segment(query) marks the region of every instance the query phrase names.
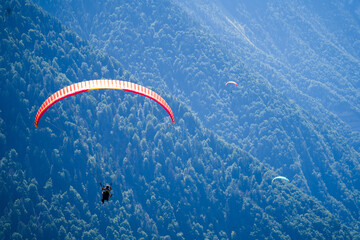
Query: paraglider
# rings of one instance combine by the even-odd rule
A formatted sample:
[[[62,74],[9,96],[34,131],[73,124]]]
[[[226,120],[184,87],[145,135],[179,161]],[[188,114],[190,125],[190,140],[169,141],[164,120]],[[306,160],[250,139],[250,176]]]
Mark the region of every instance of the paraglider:
[[[272,184],[274,181],[274,180],[278,179],[282,179],[290,183],[289,179],[285,177],[281,176],[278,176],[272,179]]]
[[[227,84],[235,85],[236,88],[238,85],[235,81],[229,81],[227,82],[226,82],[225,86],[229,85]],[[232,94],[232,89],[231,92]]]
[[[109,201],[109,197],[113,196],[112,195],[111,190],[112,190],[111,185],[113,184],[108,185],[108,183],[105,188],[100,182],[100,184],[102,188],[102,203],[103,205],[105,200],[108,201]]]
[[[229,81],[227,82],[226,82],[225,86],[229,84],[235,84],[233,85],[237,86],[239,85],[234,81]]]
[[[101,79],[103,80],[94,80],[79,82],[68,86],[58,91],[53,94],[43,103],[39,109],[35,118],[35,127],[37,127],[40,120],[42,116],[52,105],[61,100],[67,97],[80,93],[92,90],[99,89],[114,89],[126,91],[135,93],[149,98],[160,104],[167,112],[171,118],[173,125],[175,122],[173,112],[165,100],[159,95],[153,91],[147,88],[137,84],[125,81],[115,80]]]

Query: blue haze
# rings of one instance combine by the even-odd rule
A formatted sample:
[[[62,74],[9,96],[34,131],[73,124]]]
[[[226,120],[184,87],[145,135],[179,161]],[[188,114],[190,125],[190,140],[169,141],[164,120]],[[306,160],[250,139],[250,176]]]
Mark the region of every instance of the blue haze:
[[[322,239],[359,239],[360,205],[359,67],[360,59],[360,5],[355,1],[330,1],[325,4],[302,1],[291,2],[269,1],[109,1],[11,1],[2,1],[0,8],[0,30],[1,36],[0,75],[2,83],[0,94],[0,146],[1,172],[0,239]],[[37,129],[33,125],[34,117],[42,102],[54,92],[72,83],[100,78],[117,79],[139,83],[159,93],[167,101],[174,112],[176,124],[172,126],[166,112],[151,100],[121,91],[93,91],[68,98],[56,104],[45,113]],[[114,195],[105,205],[101,204],[99,182],[113,182]],[[286,176],[291,182],[270,182],[277,175]],[[228,80],[237,81],[238,87],[224,86]]]

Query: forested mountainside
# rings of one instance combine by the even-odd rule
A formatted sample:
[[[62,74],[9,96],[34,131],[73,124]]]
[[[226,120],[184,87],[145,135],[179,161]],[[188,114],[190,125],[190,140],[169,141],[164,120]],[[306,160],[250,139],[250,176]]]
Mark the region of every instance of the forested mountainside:
[[[32,2],[12,0],[0,4],[0,76],[2,80],[0,91],[0,146],[1,172],[0,239],[197,239],[354,239],[359,238],[357,190],[358,173],[357,154],[343,138],[336,140],[337,132],[325,135],[316,119],[312,119],[294,103],[289,103],[264,81],[255,79],[251,84],[243,79],[241,90],[226,91],[221,83],[216,83],[221,90],[213,96],[223,96],[231,105],[226,105],[216,97],[219,113],[215,112],[213,121],[230,123],[232,119],[224,109],[232,110],[236,122],[243,117],[237,115],[240,107],[234,100],[239,97],[247,101],[242,107],[249,108],[241,131],[252,132],[269,116],[263,114],[271,112],[279,114],[273,120],[280,128],[271,128],[276,139],[284,139],[276,145],[283,148],[282,143],[290,144],[280,135],[286,133],[280,123],[287,122],[286,118],[304,123],[297,127],[298,143],[309,156],[304,159],[299,157],[294,165],[284,157],[272,165],[262,157],[258,159],[238,146],[252,145],[257,133],[249,134],[236,144],[226,143],[227,135],[219,136],[205,127],[208,123],[187,93],[195,94],[199,101],[207,101],[203,94],[212,83],[204,83],[204,89],[197,89],[195,83],[184,81],[189,90],[169,88],[168,78],[160,81],[160,75],[151,77],[135,76],[126,71],[129,62],[115,59],[84,40]],[[119,91],[94,91],[75,96],[57,103],[43,116],[38,128],[33,125],[36,112],[44,100],[54,92],[74,82],[102,78],[110,78],[140,83],[161,94],[173,109],[176,123],[172,125],[164,110],[152,101],[140,96]],[[114,196],[102,206],[100,199],[100,182],[113,182]],[[292,183],[270,180],[279,173],[286,173]],[[315,152],[322,156],[325,148],[331,156],[318,161]],[[264,107],[264,113],[248,114],[260,108]],[[252,127],[245,124],[250,118],[254,119]],[[254,146],[250,150],[255,153],[261,148]],[[252,98],[244,97],[245,89]],[[247,76],[254,76],[241,67]],[[303,169],[310,172],[299,174]]]
[[[334,43],[342,44],[341,39],[325,38],[329,36],[336,36],[336,29],[326,28],[329,24],[323,14],[316,15],[321,7],[302,1],[284,4],[259,1],[253,4],[229,1],[209,3],[170,1],[133,1],[126,3],[119,1],[79,1],[65,3],[61,1],[37,1],[42,6],[91,43],[117,59],[132,73],[145,83],[162,89],[186,103],[198,117],[205,127],[214,131],[227,141],[235,144],[250,153],[279,174],[286,175],[292,179],[292,183],[321,202],[329,211],[342,219],[351,228],[358,229],[360,207],[359,148],[359,135],[357,131],[358,101],[358,55],[351,52],[356,44],[350,49],[351,37],[342,35],[346,39],[343,47]],[[336,19],[344,24],[351,23],[355,37],[359,26],[356,16],[345,11],[344,3],[330,2],[326,12],[337,12]],[[288,37],[273,32],[278,25],[285,29]],[[232,89],[224,84],[231,79],[240,85]],[[313,27],[309,28],[310,18],[318,20]],[[296,12],[295,21],[291,21],[291,14]],[[294,56],[302,56],[290,63],[286,58],[295,60]],[[289,41],[288,45],[281,43],[283,39]],[[311,18],[303,17],[307,12]],[[347,113],[351,118],[343,118]],[[243,24],[246,19],[250,25]]]
[[[313,114],[326,118],[327,110],[335,114],[343,121],[355,130],[360,131],[360,90],[359,72],[360,66],[360,4],[356,1],[330,1],[322,3],[309,1],[294,1],[287,3],[280,1],[242,1],[226,0],[209,2],[197,1],[177,1],[188,13],[208,28],[228,45],[238,55],[274,86]]]

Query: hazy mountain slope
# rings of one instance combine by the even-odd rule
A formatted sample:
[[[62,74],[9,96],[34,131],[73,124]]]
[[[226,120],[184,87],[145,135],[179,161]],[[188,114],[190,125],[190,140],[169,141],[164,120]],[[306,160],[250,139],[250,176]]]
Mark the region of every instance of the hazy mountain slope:
[[[0,128],[1,132],[0,193],[1,198],[0,239],[164,239],[245,238],[250,239],[337,238],[350,239],[357,234],[342,224],[342,220],[328,212],[318,201],[299,190],[295,184],[270,183],[275,174],[247,153],[234,146],[226,143],[211,132],[203,128],[191,111],[175,98],[163,93],[175,113],[176,125],[172,126],[169,121],[163,119],[164,111],[151,101],[133,94],[125,94],[118,91],[96,91],[76,96],[56,104],[43,117],[37,129],[32,125],[38,107],[52,93],[62,87],[76,81],[91,78],[113,78],[136,81],[133,77],[123,70],[119,62],[93,48],[29,1],[10,1],[0,7],[0,76],[3,82],[0,92]],[[98,185],[99,180],[113,181],[114,195],[108,204],[101,206]]]
[[[242,35],[237,50],[228,38],[233,39],[226,34],[224,39],[216,33],[223,31],[213,31],[211,26],[205,21],[197,23],[198,19],[186,13],[171,1],[163,1],[151,2],[135,1],[124,3],[116,1],[89,1],[85,5],[83,1],[74,1],[70,3],[41,1],[42,6],[73,28],[92,43],[118,59],[133,73],[145,83],[162,88],[186,102],[199,117],[205,126],[215,131],[227,140],[236,143],[281,174],[285,174],[291,178],[294,184],[317,198],[332,212],[356,229],[359,218],[359,170],[359,154],[352,146],[353,142],[349,140],[350,135],[357,139],[358,133],[352,131],[335,115],[330,112],[317,98],[299,90],[298,83],[289,81],[288,77],[293,75],[301,77],[303,73],[295,71],[277,59],[275,54],[280,52],[274,44],[267,53],[258,46],[255,51],[249,37]],[[240,87],[232,90],[224,87],[224,83],[229,80],[236,80]],[[257,37],[257,43],[264,39],[264,47],[270,41],[282,45],[268,36],[265,32],[263,37]],[[257,22],[248,14],[243,14],[257,27],[261,29],[261,22]],[[211,8],[203,14],[196,14],[201,17],[217,13]],[[267,12],[268,6],[258,9],[255,4],[251,9]],[[296,104],[283,95],[293,95]],[[234,25],[227,20],[227,27],[234,30]],[[189,7],[197,11],[197,1]],[[338,92],[334,93],[337,98],[332,103],[340,102]],[[350,87],[348,98],[354,91]],[[94,12],[93,5],[99,10]],[[304,57],[313,60],[310,55]],[[355,115],[357,110],[351,107]],[[223,21],[218,27],[223,27]],[[308,45],[313,42],[304,42]]]
[[[257,72],[261,74],[272,84],[314,114],[326,118],[326,109],[338,116],[355,130],[359,131],[360,109],[359,73],[360,65],[359,45],[360,33],[359,16],[357,12],[360,8],[359,3],[349,3],[345,1],[332,1],[322,4],[309,1],[294,1],[287,3],[280,1],[236,1],[229,0],[208,2],[196,1],[177,1],[181,6],[196,19],[209,28],[229,45],[233,51],[242,56]]]

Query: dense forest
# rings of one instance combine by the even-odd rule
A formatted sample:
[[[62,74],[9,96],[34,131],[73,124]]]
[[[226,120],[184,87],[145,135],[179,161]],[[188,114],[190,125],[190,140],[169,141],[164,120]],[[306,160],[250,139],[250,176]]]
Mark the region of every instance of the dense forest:
[[[265,69],[252,64],[257,53],[240,55],[248,46],[235,51],[230,37],[225,39],[206,23],[206,14],[193,17],[191,5],[174,1],[132,1],[125,3],[118,1],[36,1],[8,0],[0,4],[0,75],[2,83],[0,90],[0,146],[1,172],[0,239],[360,239],[360,201],[360,139],[354,119],[357,115],[359,86],[355,81],[358,74],[353,64],[342,72],[348,86],[343,94],[331,89],[333,96],[341,97],[344,102],[352,102],[349,122],[345,121],[343,115],[324,105],[317,95],[311,97],[298,87],[292,92],[284,85],[276,84]],[[54,92],[72,83],[101,78],[124,80],[141,84],[159,93],[169,104],[176,116],[173,126],[165,111],[154,102],[141,96],[120,91],[100,90],[74,96],[57,103],[46,112],[37,129],[33,124],[36,113],[42,102]],[[113,195],[109,202],[101,204],[100,182],[113,182]],[[324,79],[333,72],[326,72],[322,78],[309,70],[308,79]],[[290,183],[270,180],[280,174],[289,177]],[[229,80],[236,80],[239,85],[233,88],[224,85]],[[293,66],[286,66],[301,76],[306,75]],[[276,73],[280,80],[286,79],[289,73]],[[205,8],[194,1],[193,11]],[[354,63],[359,63],[359,56],[353,54]],[[315,102],[313,107],[307,107],[310,101]],[[335,61],[328,52],[329,62]],[[275,68],[269,61],[266,67]],[[323,68],[316,68],[321,75]]]
[[[314,196],[335,213],[340,209],[346,209],[347,214],[354,215],[347,219],[348,224],[357,224],[359,205],[356,201],[359,197],[359,134],[337,115],[327,109],[333,103],[340,103],[339,98],[326,97],[335,100],[322,102],[298,87],[294,90],[297,81],[306,86],[317,86],[328,78],[322,75],[306,84],[308,78],[294,67],[280,68],[278,60],[274,63],[261,57],[254,64],[250,59],[259,57],[259,51],[249,49],[248,44],[243,44],[236,48],[232,48],[228,40],[223,44],[224,35],[219,29],[226,29],[223,25],[213,30],[207,25],[203,26],[205,20],[197,21],[170,0],[153,2],[134,1],[126,4],[120,4],[116,1],[87,1],[87,5],[80,1],[75,1],[60,7],[60,1],[47,2],[40,1],[41,5],[52,13],[90,42],[121,61],[136,77],[154,86],[167,87],[166,91],[175,95],[190,106],[207,128],[211,129],[228,141],[236,144],[276,170],[280,174],[286,174],[292,178],[294,183],[304,191]],[[302,9],[306,3],[296,3],[283,6],[281,2],[267,7],[257,8],[245,3],[235,9],[246,13],[235,15],[252,18],[251,10],[259,14],[265,12],[268,17],[259,22],[276,25],[279,21],[271,21],[278,12],[296,13],[295,5]],[[350,64],[338,60],[337,63],[352,69],[344,74],[349,75],[348,88],[342,87],[343,91],[348,90],[353,99],[358,96],[358,86],[355,81],[358,77],[359,62],[358,58]],[[200,18],[199,12],[209,13],[211,20],[215,11],[210,4],[201,4],[197,0],[187,6]],[[305,58],[312,58],[307,52],[312,51],[326,59],[326,55],[315,47],[311,48],[295,46],[298,51],[302,51]],[[284,17],[284,28],[290,24],[303,29],[308,29],[308,20],[298,23],[289,22]],[[224,83],[232,79],[239,83],[239,88],[231,90],[224,88]],[[340,16],[344,15],[339,4],[331,3],[327,9],[338,10]],[[317,69],[332,69],[326,61],[319,61]],[[356,20],[343,17],[343,24],[352,24],[357,30]],[[312,14],[317,12],[314,5],[308,4],[309,10],[297,13],[300,17],[312,9]],[[229,11],[232,1],[225,1],[223,8]],[[343,201],[352,199],[355,209]],[[332,76],[341,76],[343,72],[331,71]],[[279,59],[273,52],[269,51],[266,55]],[[306,44],[313,46],[315,40],[308,40]],[[263,44],[275,39],[264,38]],[[337,82],[344,85],[344,76]],[[269,74],[269,69],[275,69],[276,73]],[[263,70],[258,64],[269,66]],[[344,105],[337,108],[347,111]],[[357,101],[352,101],[352,105],[358,106]],[[305,36],[317,36],[311,32]],[[293,82],[290,86],[281,82]],[[276,29],[273,25],[265,29]],[[262,33],[267,36],[274,36],[269,33]],[[306,33],[299,31],[300,37]],[[288,93],[283,89],[293,89]],[[314,91],[321,96],[322,91]],[[258,5],[266,4],[259,0]],[[329,48],[335,44],[330,41]],[[330,90],[335,94],[337,88]],[[198,8],[204,11],[194,11]],[[347,16],[353,16],[350,12]]]

